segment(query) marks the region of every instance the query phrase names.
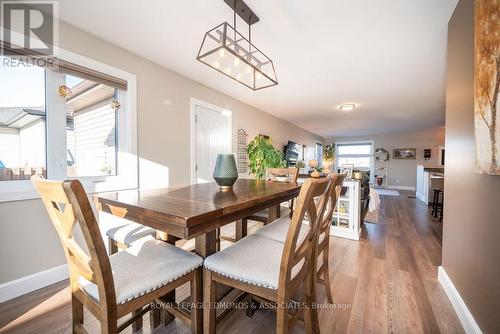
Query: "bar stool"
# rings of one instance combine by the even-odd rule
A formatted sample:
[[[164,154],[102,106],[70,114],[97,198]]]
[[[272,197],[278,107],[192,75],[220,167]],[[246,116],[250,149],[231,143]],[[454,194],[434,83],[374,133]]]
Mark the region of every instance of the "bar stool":
[[[433,192],[432,211],[431,213],[435,219],[438,217],[441,193],[443,192],[444,186],[444,177],[440,175],[435,175],[435,174],[430,176],[430,185]]]
[[[441,191],[440,193],[441,203],[439,203],[439,217],[439,222],[442,222],[443,217],[444,205],[444,191]],[[438,197],[438,202],[439,202],[439,198]]]
[[[436,218],[438,217],[439,205],[439,199],[441,196],[442,190],[438,188],[432,188],[433,194],[433,201],[431,214],[432,214],[434,218]]]

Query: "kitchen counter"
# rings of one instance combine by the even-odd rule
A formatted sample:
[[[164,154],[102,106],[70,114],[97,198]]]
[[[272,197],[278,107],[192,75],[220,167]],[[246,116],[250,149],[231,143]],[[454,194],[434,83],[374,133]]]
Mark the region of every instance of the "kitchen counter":
[[[432,182],[442,184],[444,180],[444,166],[428,166],[419,164],[421,165],[417,165],[417,178],[416,197],[425,203],[430,204],[432,197]],[[439,181],[435,179],[441,179]]]

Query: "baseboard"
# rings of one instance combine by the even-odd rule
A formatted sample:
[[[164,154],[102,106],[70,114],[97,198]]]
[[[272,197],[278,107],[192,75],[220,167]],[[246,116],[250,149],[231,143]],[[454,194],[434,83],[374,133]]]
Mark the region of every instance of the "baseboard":
[[[400,190],[404,190],[415,191],[415,187],[411,186],[396,186],[390,185],[386,187],[388,188],[386,189]]]
[[[65,264],[35,273],[15,280],[0,284],[0,303],[7,301],[33,291],[61,281],[67,279],[69,276],[67,264]]]
[[[445,291],[463,327],[465,332],[469,334],[481,334],[482,332],[475,320],[473,316],[468,309],[465,303],[461,297],[458,291],[442,266],[438,266],[438,280]]]

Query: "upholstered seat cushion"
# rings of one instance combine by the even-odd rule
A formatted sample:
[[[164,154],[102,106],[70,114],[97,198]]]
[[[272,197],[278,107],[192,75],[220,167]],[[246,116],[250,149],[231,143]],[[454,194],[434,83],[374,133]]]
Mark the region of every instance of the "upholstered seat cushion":
[[[257,217],[264,220],[268,218],[269,213],[269,209],[265,209],[251,215],[252,216]],[[284,206],[280,206],[280,217],[289,217],[291,212],[290,208]]]
[[[156,230],[126,219],[123,219],[107,213],[99,212],[99,225],[101,230],[110,238],[127,246],[131,246],[134,242],[142,242],[155,239]]]
[[[281,217],[268,224],[261,228],[257,229],[254,235],[258,235],[264,237],[283,243],[286,241],[287,234],[291,223],[291,219],[287,217]],[[310,229],[309,224],[303,224],[299,233],[298,244],[301,244]]]
[[[217,253],[206,258],[204,264],[205,268],[209,270],[230,278],[247,283],[276,290],[278,285],[281,261],[284,245],[283,243],[256,235],[250,235]],[[296,276],[303,264],[303,260],[292,269],[292,278]]]
[[[109,257],[113,275],[117,304],[121,304],[138,297],[167,284],[201,266],[204,260],[199,256],[159,240],[150,240],[143,243],[132,246]],[[99,297],[97,285],[81,277],[79,281],[82,290],[95,300],[98,301]]]
[[[283,243],[285,242],[291,222],[291,218],[283,217],[277,219],[274,221],[257,230],[253,235],[258,235],[264,237]],[[297,244],[300,245],[307,236],[310,229],[309,223],[305,222],[302,226],[299,235]],[[323,233],[320,237],[319,244],[324,240],[325,234]]]

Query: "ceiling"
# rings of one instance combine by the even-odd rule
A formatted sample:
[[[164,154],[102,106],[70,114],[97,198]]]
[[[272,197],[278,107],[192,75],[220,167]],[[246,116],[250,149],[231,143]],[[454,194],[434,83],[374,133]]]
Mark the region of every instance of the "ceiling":
[[[248,4],[261,19],[252,29],[252,42],[273,60],[280,85],[258,91],[253,91],[195,60],[204,33],[224,21],[232,22],[232,10],[221,0],[60,0],[60,18],[70,24],[226,94],[322,136],[343,136],[410,131],[444,126],[445,81],[447,24],[458,0],[318,0],[314,1],[294,0],[246,0]],[[355,103],[359,106],[355,112],[341,112],[337,107],[344,103]],[[248,29],[240,19],[238,25],[245,36]]]

